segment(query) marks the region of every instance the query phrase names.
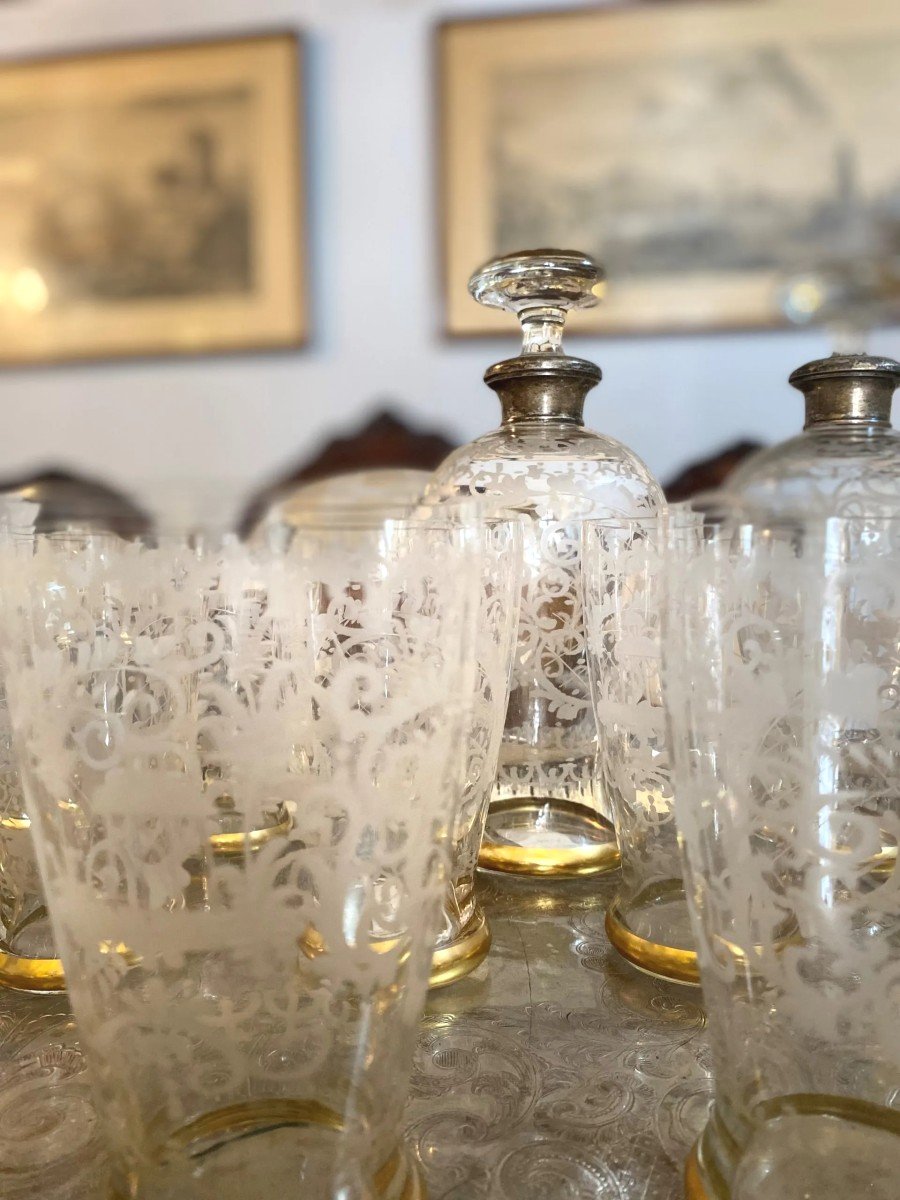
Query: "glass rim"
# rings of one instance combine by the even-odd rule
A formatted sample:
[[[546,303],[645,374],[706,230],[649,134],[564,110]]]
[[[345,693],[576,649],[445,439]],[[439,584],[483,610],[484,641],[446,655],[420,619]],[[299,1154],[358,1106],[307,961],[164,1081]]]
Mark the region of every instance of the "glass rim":
[[[729,497],[725,503],[714,509],[708,507],[692,508],[687,501],[674,512],[670,510],[645,517],[603,517],[585,519],[583,526],[585,545],[590,534],[630,537],[643,531],[674,547],[681,545],[685,536],[695,534],[708,544],[718,543],[742,531],[761,535],[767,532],[781,536],[794,535],[810,542],[825,541],[842,533],[852,537],[871,531],[900,531],[900,504],[886,512],[872,511],[838,514],[821,511],[771,511],[762,506],[750,506]]]
[[[392,528],[447,530],[459,530],[480,529],[486,526],[507,525],[514,528],[520,527],[523,522],[503,516],[487,516],[470,520],[436,519],[430,516],[379,514],[370,520],[341,512],[323,515],[312,514],[284,523],[286,532],[293,530],[375,531]],[[263,527],[257,534],[266,534],[267,530]]]
[[[691,520],[692,514],[688,512],[676,511],[666,509],[643,515],[637,515],[591,517],[583,518],[583,523],[585,527],[605,529],[632,529],[645,527],[653,529],[671,526],[674,518],[685,518],[684,524],[691,523],[696,525],[696,520]]]
[[[321,500],[313,500],[309,506],[324,510],[337,509],[358,509],[363,511],[371,507],[380,508],[391,508],[396,507],[413,508],[419,506],[439,508],[451,508],[467,506],[477,506],[484,507],[494,498],[482,495],[464,495],[456,494],[438,499],[431,499],[421,495],[411,498],[388,494],[381,499],[371,496],[362,496],[356,499],[328,498]],[[271,512],[288,511],[295,506],[299,509],[306,507],[302,493],[297,495],[279,498],[273,504]],[[514,511],[511,507],[505,511]]]
[[[156,543],[163,545],[178,542],[183,544],[202,543],[241,545],[249,549],[263,548],[267,544],[266,529],[260,530],[248,537],[233,526],[158,526],[148,530],[123,531],[94,524],[72,522],[48,529],[23,529],[10,531],[9,536],[37,541],[72,539],[91,540],[111,539],[151,547]],[[293,521],[286,525],[286,532],[334,533],[355,532],[379,535],[389,531],[415,531],[464,532],[483,528],[487,525],[508,525],[515,529],[521,522],[504,518],[486,518],[482,520],[437,520],[430,517],[379,515],[368,520],[363,516],[340,513],[330,519],[313,516]]]
[[[878,521],[885,522],[900,521],[900,498],[883,497],[883,507],[874,509],[864,507],[872,502],[861,494],[858,498],[861,507],[859,512],[836,513],[824,507],[793,507],[787,503],[775,505],[759,500],[734,495],[723,489],[722,491],[706,491],[669,506],[668,511],[712,523],[727,520],[749,524],[790,525],[823,525],[830,521]]]
[[[512,509],[499,508],[486,511],[477,498],[434,503],[419,500],[412,502],[397,501],[391,504],[348,503],[300,505],[293,509],[288,506],[273,512],[254,527],[254,533],[260,533],[277,526],[288,528],[341,527],[373,528],[387,523],[414,526],[463,528],[469,526],[504,523],[522,526],[528,515]]]
[[[842,529],[888,527],[900,527],[900,506],[896,512],[879,512],[873,511],[841,514],[809,511],[804,512],[796,511],[773,512],[762,509],[741,511],[722,514],[701,512],[696,512],[696,522],[687,521],[682,524],[681,528],[701,528],[707,531],[733,531],[737,529],[769,530],[775,532],[794,532],[807,537],[827,533],[829,529]]]

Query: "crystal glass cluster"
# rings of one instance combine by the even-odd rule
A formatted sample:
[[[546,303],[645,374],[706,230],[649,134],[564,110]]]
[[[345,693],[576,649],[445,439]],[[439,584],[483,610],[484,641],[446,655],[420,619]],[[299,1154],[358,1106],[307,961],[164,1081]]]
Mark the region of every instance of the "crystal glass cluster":
[[[604,924],[621,964],[579,924],[578,954],[607,975],[600,993],[635,1021],[633,969],[704,990],[674,1002],[709,1022],[716,1085],[711,1115],[686,1165],[687,1200],[894,1199],[900,1171],[900,1066],[895,1010],[900,982],[900,436],[890,424],[900,362],[846,353],[802,365],[790,378],[807,403],[803,433],[746,461],[721,494],[670,508],[648,470],[626,447],[584,426],[583,406],[601,371],[561,345],[567,312],[597,303],[603,272],[582,253],[539,249],[494,259],[470,279],[472,297],[519,318],[523,349],[485,372],[503,410],[501,426],[451,455],[436,472],[362,471],[267,495],[236,533],[160,534],[139,511],[69,512],[56,495],[0,508],[0,984],[36,992],[68,986],[120,1200],[235,1200],[302,1195],[303,1200],[423,1200],[422,1182],[400,1139],[410,1070],[428,990],[458,982],[486,959],[492,935],[476,889],[476,868],[544,878],[591,876],[621,866]],[[428,1041],[432,1085],[444,1095],[462,1079],[474,1098],[508,1109],[510,1078],[462,1021],[452,1042]],[[555,889],[494,878],[492,885],[529,913],[604,903],[606,887]],[[574,1097],[564,1053],[554,1051],[550,1106],[526,1106],[570,1125],[574,1104],[596,1119],[596,1097]],[[707,1103],[684,1079],[667,1093],[674,1105]],[[639,1068],[644,1087],[659,1063],[655,1038]],[[521,1186],[546,1190],[550,1157]],[[419,1153],[436,1145],[420,1121]],[[524,1043],[501,1032],[511,1059]]]
[[[581,523],[588,517],[649,514],[662,503],[661,491],[642,462],[621,444],[583,426],[585,394],[601,380],[596,364],[564,353],[561,339],[567,311],[595,305],[603,274],[591,259],[579,254],[548,250],[503,257],[486,265],[470,280],[470,292],[482,304],[507,309],[519,318],[524,336],[521,355],[491,365],[484,378],[501,400],[502,425],[451,455],[436,472],[426,496],[438,502],[477,496],[485,506],[514,511],[526,517],[523,579],[517,650],[498,770],[480,860],[483,867],[540,875],[579,875],[610,869],[618,860],[611,810],[597,771],[597,729],[590,698],[581,592]]]

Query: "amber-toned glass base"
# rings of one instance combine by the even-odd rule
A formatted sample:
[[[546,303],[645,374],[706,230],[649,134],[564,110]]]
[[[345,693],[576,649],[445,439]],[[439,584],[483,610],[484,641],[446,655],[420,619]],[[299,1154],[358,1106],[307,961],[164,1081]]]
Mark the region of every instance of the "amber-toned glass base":
[[[419,1166],[403,1144],[381,1169],[375,1177],[375,1192],[379,1200],[427,1200],[427,1190]]]
[[[182,1194],[181,1185],[185,1184],[185,1169],[190,1173],[190,1192],[203,1200],[215,1196],[217,1200],[247,1200],[254,1192],[254,1179],[245,1174],[249,1154],[254,1170],[265,1176],[266,1194],[274,1195],[283,1176],[285,1197],[294,1194],[298,1176],[312,1165],[307,1151],[298,1148],[295,1141],[301,1129],[318,1128],[322,1137],[342,1132],[343,1121],[339,1113],[316,1100],[273,1098],[236,1104],[205,1113],[169,1137],[160,1152],[161,1165],[111,1188],[111,1200],[128,1200],[135,1195],[171,1199]],[[419,1166],[403,1141],[371,1179],[371,1194],[379,1200],[428,1200]],[[326,1178],[341,1162],[339,1146],[326,1156]],[[309,1180],[309,1196],[322,1195]]]
[[[486,957],[491,945],[491,933],[486,917],[480,907],[476,906],[473,916],[463,930],[453,941],[439,947],[433,953],[428,987],[432,989],[445,987],[465,977],[475,970]]]
[[[610,822],[586,806],[568,800],[524,798],[495,801],[489,809],[478,865],[483,869],[540,877],[572,878],[606,873],[619,865],[619,855],[614,829]]]
[[[7,952],[0,952],[0,985],[19,991],[37,993],[59,992],[65,989],[65,979],[61,961],[56,958],[34,958],[21,956]]]
[[[651,885],[628,903],[619,896],[615,897],[606,914],[605,929],[610,942],[621,955],[639,970],[657,977],[689,985],[699,985],[699,970],[696,952],[685,947],[691,936],[683,884],[677,879]],[[656,936],[645,936],[651,931]]]
[[[699,1163],[698,1144],[695,1143],[688,1156],[685,1166],[685,1200],[714,1200],[714,1193],[707,1191]]]
[[[685,1200],[783,1200],[800,1196],[845,1198],[866,1196],[867,1200],[896,1200],[896,1183],[900,1176],[900,1111],[846,1097],[808,1093],[776,1097],[761,1104],[756,1114],[756,1130],[748,1144],[739,1150],[713,1109],[709,1122],[688,1156],[685,1168]]]
[[[44,955],[55,950],[48,914],[40,893],[40,886],[36,881],[37,866],[34,857],[30,820],[25,813],[6,813],[0,820],[4,838],[11,840],[10,853],[14,859],[21,859],[33,869],[35,880],[23,893],[14,888],[11,895],[5,895],[2,914],[5,933],[0,946],[0,985],[14,990],[35,993],[59,992],[66,988],[62,964],[58,958]]]

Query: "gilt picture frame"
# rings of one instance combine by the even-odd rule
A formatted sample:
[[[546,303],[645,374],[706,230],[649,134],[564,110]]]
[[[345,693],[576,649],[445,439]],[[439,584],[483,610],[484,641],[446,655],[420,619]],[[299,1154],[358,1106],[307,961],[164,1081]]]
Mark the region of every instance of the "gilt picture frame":
[[[307,339],[309,324],[304,189],[302,42],[293,31],[103,51],[0,65],[0,365],[142,356],[199,354],[298,347]]]
[[[900,5],[890,0],[854,5],[827,0],[629,0],[586,8],[448,21],[437,30],[438,185],[444,333],[462,336],[508,332],[508,316],[475,304],[466,291],[472,270],[497,254],[545,246],[587,251],[600,259],[609,275],[603,304],[569,318],[573,332],[618,335],[762,328],[785,324],[778,291],[793,269],[805,270],[842,240],[851,221],[889,221],[900,235],[900,158],[895,125],[900,106]]]

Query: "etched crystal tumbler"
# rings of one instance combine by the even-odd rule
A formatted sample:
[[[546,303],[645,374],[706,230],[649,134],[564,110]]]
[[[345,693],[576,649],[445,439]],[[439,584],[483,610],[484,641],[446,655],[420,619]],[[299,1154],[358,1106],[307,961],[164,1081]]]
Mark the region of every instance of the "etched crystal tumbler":
[[[697,983],[699,976],[684,888],[675,817],[670,748],[661,678],[665,545],[668,522],[692,522],[691,515],[672,512],[667,518],[607,519],[585,523],[582,552],[585,616],[591,686],[600,737],[599,769],[612,807],[621,858],[621,882],[606,914],[606,931],[613,946],[639,969],[683,983]]]
[[[435,988],[446,986],[473,972],[485,958],[491,946],[490,927],[475,894],[475,876],[490,796],[495,782],[503,727],[508,701],[522,580],[524,521],[517,516],[483,516],[481,504],[470,500],[433,506],[414,502],[409,494],[400,508],[366,488],[365,493],[337,507],[328,496],[315,512],[301,509],[302,491],[295,492],[289,505],[277,505],[266,518],[268,536],[289,541],[295,537],[297,522],[316,520],[322,527],[369,519],[366,514],[374,509],[382,519],[450,522],[466,529],[471,548],[479,560],[479,582],[476,595],[477,615],[470,649],[473,690],[460,745],[461,759],[449,879],[428,982]],[[389,484],[391,488],[404,484],[413,471],[370,473],[405,477]]]
[[[715,1101],[712,1115],[687,1165],[687,1193],[691,1200],[794,1200],[798,1198],[892,1200],[900,1177],[900,1041],[896,1019],[900,973],[900,890],[896,856],[900,832],[900,520],[885,517],[776,519],[748,514],[709,520],[691,549],[676,532],[671,564],[671,625],[664,644],[665,677],[675,756],[676,812],[685,850],[687,894],[691,902],[714,1057]]]
[[[450,881],[442,912],[442,923],[433,954],[430,981],[432,987],[446,986],[471,973],[486,957],[491,945],[490,929],[475,892],[475,876],[491,794],[496,778],[503,728],[507,710],[518,621],[523,565],[523,521],[499,517],[473,520],[470,516],[470,537],[477,542],[481,564],[477,619],[472,648],[474,675],[471,705],[463,732],[464,768],[454,830]],[[456,513],[461,518],[472,509],[466,504],[441,506],[437,513]]]
[[[42,872],[81,1037],[90,1055],[97,1108],[111,1146],[114,1191],[139,1200],[415,1197],[419,1187],[400,1150],[400,1121],[445,887],[461,759],[459,741],[472,690],[471,644],[481,567],[464,528],[449,524],[357,521],[352,528],[295,527],[288,545],[268,550],[227,540],[218,548],[185,540],[148,545],[107,536],[40,537],[6,606],[17,608],[20,631],[5,647],[11,710],[23,753],[21,769]],[[224,818],[243,833],[227,854],[217,842]]]

